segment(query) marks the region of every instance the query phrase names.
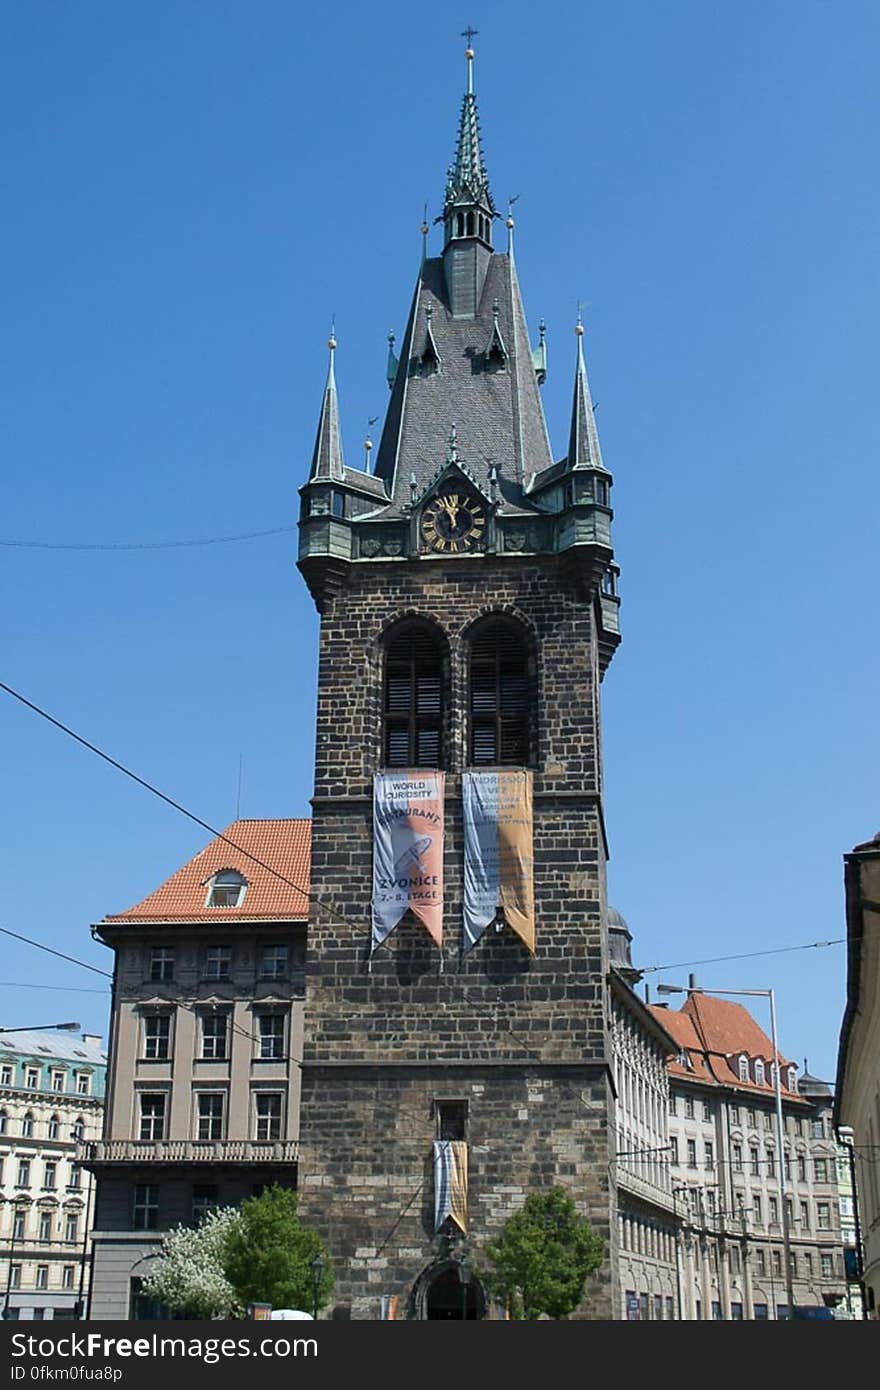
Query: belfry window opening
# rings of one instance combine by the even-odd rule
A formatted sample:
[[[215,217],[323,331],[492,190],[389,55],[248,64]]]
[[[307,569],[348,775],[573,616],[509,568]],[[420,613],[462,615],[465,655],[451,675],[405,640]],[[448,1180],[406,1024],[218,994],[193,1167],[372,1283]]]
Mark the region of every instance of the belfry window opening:
[[[437,636],[426,623],[408,623],[395,630],[386,645],[383,699],[383,765],[392,768],[440,768],[443,753],[444,690],[445,680],[443,652]]]
[[[492,619],[480,625],[472,637],[470,647],[470,760],[473,765],[525,765],[529,762],[531,697],[528,653],[524,635],[514,624],[502,619]]]

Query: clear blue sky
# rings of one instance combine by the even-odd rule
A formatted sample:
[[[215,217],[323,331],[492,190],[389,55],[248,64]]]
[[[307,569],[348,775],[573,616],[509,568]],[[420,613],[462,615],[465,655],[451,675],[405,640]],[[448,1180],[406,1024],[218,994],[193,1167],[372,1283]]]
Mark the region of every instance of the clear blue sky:
[[[548,9],[486,0],[474,11],[384,3],[302,8],[277,0],[78,5],[12,0],[4,15],[0,411],[4,487],[0,540],[102,544],[220,536],[293,524],[313,442],[333,313],[346,453],[356,462],[367,418],[384,412],[386,331],[402,331],[418,261],[422,202],[438,213],[464,79],[461,28],[478,27],[476,85],[495,200],[517,194],[517,255],[531,331],[546,317],[551,367],[543,398],[556,454],[565,450],[577,299],[588,303],[586,346],[605,457],[613,471],[624,640],[603,687],[611,898],[630,922],[641,964],[676,963],[842,936],[842,854],[878,829],[877,640],[878,7],[868,2],[590,3]],[[240,755],[244,816],[309,814],[317,619],[296,568],[293,533],[231,545],[119,553],[0,548],[2,678],[219,827],[234,819]],[[3,695],[0,701],[2,924],[108,968],[110,955],[89,940],[89,924],[138,900],[203,844],[207,836]],[[842,946],[695,968],[706,986],[777,988],[782,1050],[833,1078],[846,973]],[[0,1019],[9,1026],[75,1018],[107,1036],[107,996],[48,991],[48,986],[100,987],[102,981],[2,937]]]

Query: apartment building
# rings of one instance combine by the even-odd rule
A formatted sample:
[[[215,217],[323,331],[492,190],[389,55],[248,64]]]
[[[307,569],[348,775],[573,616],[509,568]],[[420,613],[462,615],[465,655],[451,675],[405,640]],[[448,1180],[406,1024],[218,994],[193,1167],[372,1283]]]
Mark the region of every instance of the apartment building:
[[[17,1031],[0,1036],[0,1293],[4,1318],[15,1320],[54,1320],[80,1316],[88,1293],[93,1184],[78,1155],[77,1146],[94,1140],[101,1135],[107,1058],[98,1036],[52,1031]]]

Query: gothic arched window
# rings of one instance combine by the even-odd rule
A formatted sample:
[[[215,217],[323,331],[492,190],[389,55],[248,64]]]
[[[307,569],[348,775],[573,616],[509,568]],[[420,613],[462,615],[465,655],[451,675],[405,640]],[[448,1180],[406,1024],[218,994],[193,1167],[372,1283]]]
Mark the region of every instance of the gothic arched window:
[[[408,622],[394,629],[386,643],[383,700],[383,760],[386,767],[409,767],[440,768],[442,759],[444,702],[444,656],[438,634],[426,623]]]
[[[470,762],[475,765],[526,765],[530,760],[530,723],[531,697],[528,652],[524,634],[519,627],[503,619],[490,619],[475,629],[470,641],[469,697],[470,731]]]

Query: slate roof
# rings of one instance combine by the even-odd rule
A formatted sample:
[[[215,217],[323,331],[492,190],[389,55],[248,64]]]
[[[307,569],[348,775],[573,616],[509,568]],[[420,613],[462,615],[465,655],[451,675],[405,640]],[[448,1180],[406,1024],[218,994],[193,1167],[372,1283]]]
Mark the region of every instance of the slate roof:
[[[493,464],[499,473],[498,495],[506,512],[535,512],[534,504],[525,496],[523,485],[530,475],[552,465],[552,457],[513,257],[505,253],[491,254],[476,317],[456,320],[449,311],[443,258],[426,259],[421,269],[400,354],[400,362],[377,454],[375,474],[384,479],[393,499],[389,515],[397,514],[410,500],[410,479],[414,475],[419,496],[446,461],[450,426],[456,425],[458,458],[485,492],[489,491],[488,473]],[[485,355],[493,336],[496,300],[499,331],[509,357],[504,370],[486,370]],[[441,362],[439,371],[419,374],[417,365],[427,342],[428,321]]]
[[[311,821],[307,819],[247,819],[236,821],[143,900],[123,913],[109,915],[102,920],[107,925],[144,922],[208,922],[213,924],[229,920],[294,920],[307,918],[310,875]],[[239,907],[205,907],[209,880],[218,870],[233,869],[242,874],[249,886]]]
[[[106,1066],[107,1054],[98,1041],[71,1033],[64,1033],[52,1031],[27,1030],[0,1036],[0,1056],[9,1059],[15,1056],[31,1057],[38,1060],[51,1059],[86,1063],[96,1066]]]

